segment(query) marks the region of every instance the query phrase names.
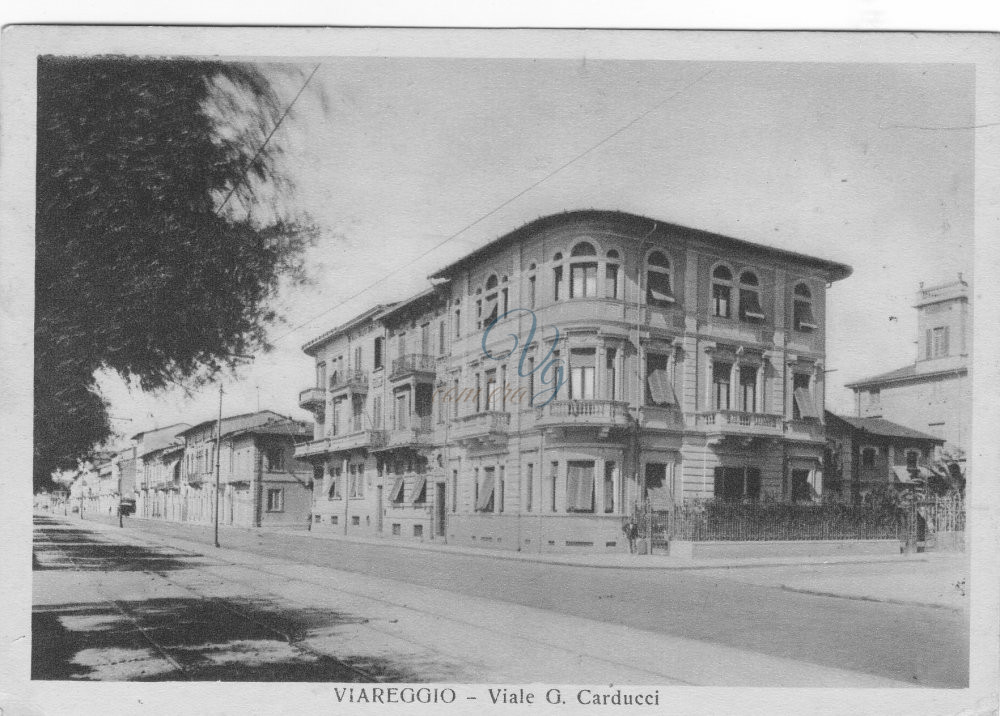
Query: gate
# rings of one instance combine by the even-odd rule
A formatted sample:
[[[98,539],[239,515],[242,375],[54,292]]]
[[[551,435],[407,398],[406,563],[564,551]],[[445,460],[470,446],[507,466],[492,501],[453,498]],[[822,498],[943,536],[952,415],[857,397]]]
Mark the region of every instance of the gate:
[[[671,511],[667,509],[653,509],[649,501],[639,503],[634,503],[632,517],[638,528],[637,545],[641,551],[648,545],[650,554],[660,553],[664,555],[668,551],[672,519]]]

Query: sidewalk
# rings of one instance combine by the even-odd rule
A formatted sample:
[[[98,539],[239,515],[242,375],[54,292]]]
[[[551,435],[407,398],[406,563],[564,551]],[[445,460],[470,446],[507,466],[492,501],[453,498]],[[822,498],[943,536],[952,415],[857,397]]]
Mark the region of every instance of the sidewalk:
[[[644,555],[623,553],[587,554],[522,552],[507,550],[456,546],[434,541],[418,542],[338,534],[331,530],[279,529],[261,528],[261,532],[374,545],[385,547],[431,551],[560,565],[612,569],[698,570],[724,568],[728,569],[798,565],[894,563],[927,561],[924,554],[898,555],[854,555],[815,557],[803,556],[781,557],[690,559],[660,554]]]
[[[565,566],[588,567],[604,569],[677,570],[734,569],[808,565],[863,564],[927,562],[927,554],[818,556],[691,559],[660,554],[646,555],[622,553],[591,554],[543,553],[456,546],[437,541],[418,542],[406,540],[340,534],[332,530],[313,530],[302,528],[249,528],[220,525],[221,531],[238,530],[250,533],[267,534],[364,544],[388,548],[431,551],[496,559],[523,561]],[[141,527],[144,523],[184,526],[185,523],[130,517],[125,519],[125,526]],[[117,525],[117,517],[88,515],[83,516],[85,521]],[[200,527],[212,526],[198,523]]]

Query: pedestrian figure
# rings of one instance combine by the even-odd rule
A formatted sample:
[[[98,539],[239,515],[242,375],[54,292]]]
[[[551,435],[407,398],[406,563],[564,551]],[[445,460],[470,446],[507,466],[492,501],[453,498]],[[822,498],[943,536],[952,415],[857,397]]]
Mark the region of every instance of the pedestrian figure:
[[[630,553],[633,554],[636,552],[636,541],[638,534],[638,526],[633,517],[628,517],[623,527],[623,531],[628,541]]]

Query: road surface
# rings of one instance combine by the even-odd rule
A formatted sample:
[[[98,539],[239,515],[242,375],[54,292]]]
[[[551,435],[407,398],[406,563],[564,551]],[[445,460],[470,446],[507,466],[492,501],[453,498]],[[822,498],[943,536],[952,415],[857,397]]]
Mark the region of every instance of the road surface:
[[[306,535],[223,530],[223,551],[211,547],[211,527],[130,520],[125,529],[88,520],[36,517],[32,678],[256,680],[631,683],[739,685],[906,685],[961,687],[967,684],[968,617],[964,610],[817,596],[712,571],[602,569],[537,563],[319,539]],[[865,565],[882,575],[893,565]]]

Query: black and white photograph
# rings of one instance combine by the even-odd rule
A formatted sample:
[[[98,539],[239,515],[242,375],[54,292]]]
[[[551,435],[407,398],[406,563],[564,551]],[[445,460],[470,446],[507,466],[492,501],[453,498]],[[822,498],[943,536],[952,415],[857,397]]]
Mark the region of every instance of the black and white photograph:
[[[3,639],[18,683],[0,713],[47,713],[558,712],[738,713],[786,708],[808,713],[991,713],[997,708],[996,527],[994,339],[995,309],[997,148],[1000,125],[996,37],[975,34],[767,33],[515,29],[7,27],[3,55],[5,289],[3,348],[17,458],[8,462],[4,567],[19,592]]]

